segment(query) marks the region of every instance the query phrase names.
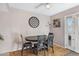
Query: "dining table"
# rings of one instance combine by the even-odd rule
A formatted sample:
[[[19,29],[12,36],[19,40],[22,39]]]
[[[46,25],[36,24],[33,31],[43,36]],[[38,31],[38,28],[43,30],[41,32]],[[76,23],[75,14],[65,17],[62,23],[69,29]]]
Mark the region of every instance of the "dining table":
[[[38,42],[39,37],[44,36],[45,36],[45,41],[47,39],[47,35],[37,35],[35,36],[31,36],[25,37],[25,40],[31,42],[32,43],[32,47],[34,47],[34,44],[37,44]],[[45,51],[44,50],[44,52],[45,52]],[[44,54],[45,56],[45,53]]]
[[[43,35],[37,35],[35,36],[29,36],[25,37],[25,40],[28,41],[32,43],[32,47],[34,47],[34,44],[38,43],[39,36],[45,36]],[[47,35],[45,35],[46,37],[47,39]]]

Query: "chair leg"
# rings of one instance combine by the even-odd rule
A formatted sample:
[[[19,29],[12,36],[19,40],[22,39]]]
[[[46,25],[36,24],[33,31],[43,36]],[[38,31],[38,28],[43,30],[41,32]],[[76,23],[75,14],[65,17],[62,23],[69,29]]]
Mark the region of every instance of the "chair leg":
[[[45,47],[44,50],[44,57],[46,55],[45,52]]]
[[[36,55],[38,55],[38,51],[32,50],[32,52]]]
[[[46,48],[47,54],[48,56],[49,54],[49,48]]]
[[[21,56],[23,56],[23,54],[24,46],[22,47]]]
[[[34,49],[32,52],[35,54],[35,53]]]
[[[48,47],[47,50],[46,49],[47,52],[47,56],[48,54]]]
[[[38,51],[36,51],[36,55],[38,56]]]
[[[52,46],[52,51],[54,55],[54,48]]]

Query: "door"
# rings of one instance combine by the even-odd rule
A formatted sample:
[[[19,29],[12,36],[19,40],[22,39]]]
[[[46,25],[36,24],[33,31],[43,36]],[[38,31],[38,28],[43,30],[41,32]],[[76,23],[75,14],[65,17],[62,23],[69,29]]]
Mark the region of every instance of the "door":
[[[67,18],[66,16],[65,23],[65,38],[66,36],[65,40],[66,42],[65,43],[67,44],[65,44],[67,48],[71,49],[72,50],[76,49],[75,48],[75,21],[73,17],[72,16],[68,16]]]
[[[75,42],[76,52],[79,52],[79,15],[76,15],[76,41]]]

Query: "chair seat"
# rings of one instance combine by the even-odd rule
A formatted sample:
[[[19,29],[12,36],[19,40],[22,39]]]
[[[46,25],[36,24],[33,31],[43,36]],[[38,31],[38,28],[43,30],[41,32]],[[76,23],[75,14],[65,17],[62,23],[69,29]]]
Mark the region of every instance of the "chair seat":
[[[31,42],[26,42],[23,44],[31,44]]]
[[[30,42],[26,42],[22,45],[25,47],[25,46],[29,46],[33,44]]]
[[[38,45],[36,44],[35,43],[33,49],[34,49],[37,50],[35,49],[41,50],[49,48],[45,45],[38,48]]]

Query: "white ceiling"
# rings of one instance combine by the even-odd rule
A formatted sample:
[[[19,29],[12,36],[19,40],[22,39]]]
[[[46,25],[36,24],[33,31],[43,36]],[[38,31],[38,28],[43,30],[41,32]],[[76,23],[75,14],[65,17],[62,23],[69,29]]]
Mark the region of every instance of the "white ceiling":
[[[48,9],[44,6],[40,6],[39,8],[34,8],[38,5],[40,4],[38,3],[10,3],[8,4],[10,8],[11,7],[12,7],[20,9],[27,11],[28,11],[36,13],[45,15],[50,16],[63,11],[76,6],[79,5],[79,4],[74,4],[72,3],[73,4],[69,3],[68,4],[66,3],[53,3],[49,4],[52,6],[50,7],[52,8]],[[5,3],[5,5],[6,5],[6,4]]]

